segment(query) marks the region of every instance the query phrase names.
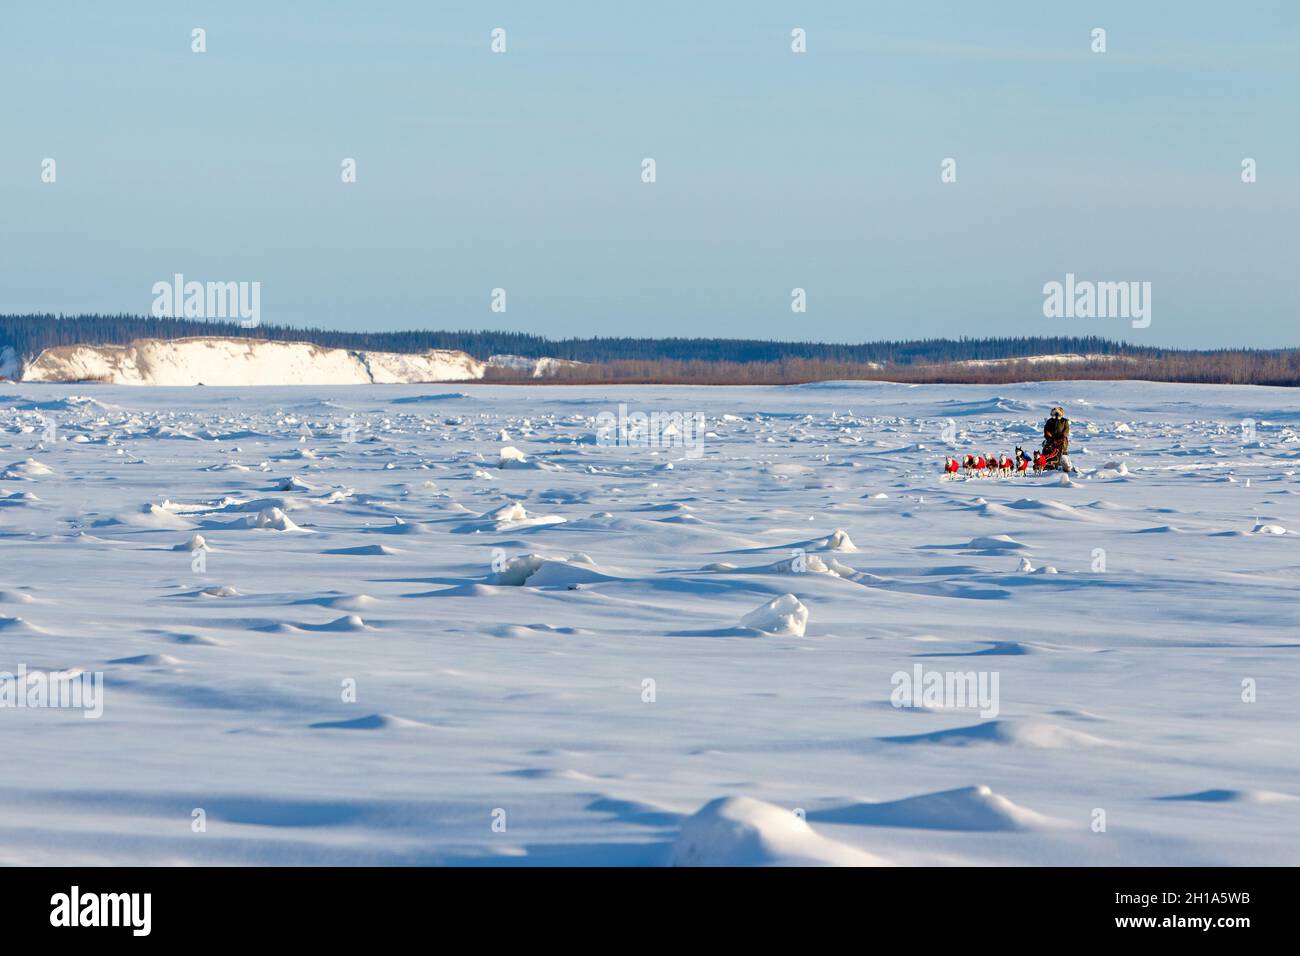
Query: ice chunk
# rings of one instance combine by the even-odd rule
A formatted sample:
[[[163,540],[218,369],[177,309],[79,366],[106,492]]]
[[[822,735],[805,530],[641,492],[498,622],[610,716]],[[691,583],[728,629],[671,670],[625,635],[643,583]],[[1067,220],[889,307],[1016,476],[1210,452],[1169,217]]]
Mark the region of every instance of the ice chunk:
[[[741,620],[741,625],[773,635],[792,636],[800,637],[804,636],[809,614],[808,610],[794,594],[785,594],[768,602],[745,615]]]

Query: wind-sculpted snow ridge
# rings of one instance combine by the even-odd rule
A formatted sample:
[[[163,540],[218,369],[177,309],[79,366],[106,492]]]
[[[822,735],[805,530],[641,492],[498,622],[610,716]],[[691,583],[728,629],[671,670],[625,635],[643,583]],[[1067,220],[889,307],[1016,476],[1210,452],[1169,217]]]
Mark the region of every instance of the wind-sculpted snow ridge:
[[[1291,755],[1300,708],[1300,417],[1289,389],[1069,382],[988,388],[840,382],[792,388],[678,388],[492,384],[225,388],[149,390],[115,385],[6,384],[0,392],[0,674],[25,670],[33,688],[103,673],[102,717],[0,708],[17,773],[0,780],[0,863],[850,865],[1293,864],[1300,856],[1300,767]],[[1060,403],[1072,420],[1073,485],[1050,475],[970,482],[940,478],[949,438],[985,453],[1035,445],[1047,410]],[[704,416],[699,446],[611,441],[600,421],[625,415]],[[189,829],[194,808],[206,810],[206,833]]]
[[[847,805],[811,813],[808,817],[815,822],[925,829],[979,831],[1019,831],[1032,830],[1061,824],[1020,806],[985,786],[979,785],[885,802]]]

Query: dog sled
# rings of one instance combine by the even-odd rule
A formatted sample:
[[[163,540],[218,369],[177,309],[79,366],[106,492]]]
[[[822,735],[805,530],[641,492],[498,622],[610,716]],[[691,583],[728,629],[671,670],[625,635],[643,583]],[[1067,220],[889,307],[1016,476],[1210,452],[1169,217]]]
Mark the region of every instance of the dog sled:
[[[968,454],[960,458],[946,457],[944,461],[944,478],[951,480],[962,478],[1006,478],[1021,477],[1031,474],[1038,475],[1048,471],[1073,470],[1060,443],[1044,442],[1043,447],[1030,456],[1021,446],[1016,447],[1014,456],[996,455]]]

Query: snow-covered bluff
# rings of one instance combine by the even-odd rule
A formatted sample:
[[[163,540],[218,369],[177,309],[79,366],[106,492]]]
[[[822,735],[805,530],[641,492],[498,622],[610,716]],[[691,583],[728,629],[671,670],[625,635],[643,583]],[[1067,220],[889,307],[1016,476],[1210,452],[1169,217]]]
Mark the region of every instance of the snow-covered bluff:
[[[173,339],[141,339],[126,345],[76,345],[47,348],[23,370],[23,381],[56,382],[93,381],[125,385],[185,386],[201,384],[217,386],[289,385],[395,384],[482,379],[485,365],[463,351],[431,350],[414,354],[328,348],[308,343],[221,337],[214,336]]]

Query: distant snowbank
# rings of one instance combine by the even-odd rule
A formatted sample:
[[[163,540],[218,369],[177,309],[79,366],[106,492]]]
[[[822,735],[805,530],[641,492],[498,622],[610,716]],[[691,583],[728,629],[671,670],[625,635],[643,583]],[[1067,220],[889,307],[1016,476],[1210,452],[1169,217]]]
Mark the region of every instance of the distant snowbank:
[[[72,345],[46,349],[24,370],[23,381],[56,382],[93,381],[126,385],[186,386],[202,384],[216,386],[394,384],[482,379],[485,365],[462,351],[432,350],[412,354],[326,348],[309,343],[220,337],[194,337],[171,340],[145,339],[126,345]]]
[[[1136,360],[1133,356],[1113,354],[1092,354],[1063,353],[1055,354],[1017,356],[993,359],[982,359],[960,360],[945,364],[955,367],[968,368],[992,368],[1024,363],[1034,365],[1042,364],[1055,365],[1064,365],[1103,362],[1132,362]]]
[[[561,369],[579,367],[587,364],[578,361],[545,357],[535,358],[506,354],[490,355],[487,362],[489,366],[514,370],[526,373],[533,378],[541,378],[555,376]]]

